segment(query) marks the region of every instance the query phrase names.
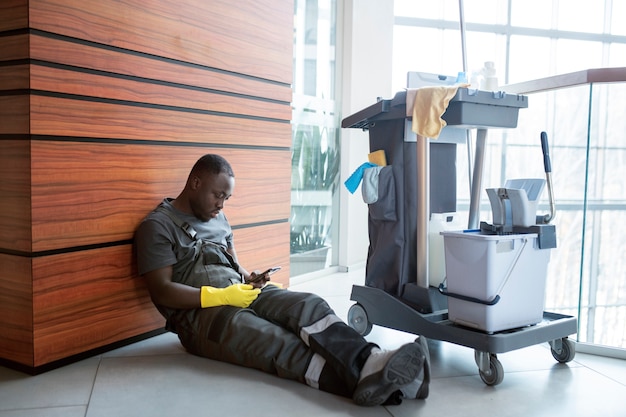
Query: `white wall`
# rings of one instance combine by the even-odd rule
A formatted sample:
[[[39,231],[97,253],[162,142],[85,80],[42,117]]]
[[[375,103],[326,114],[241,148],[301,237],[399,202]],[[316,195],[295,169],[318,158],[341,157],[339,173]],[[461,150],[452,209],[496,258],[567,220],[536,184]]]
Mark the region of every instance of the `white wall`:
[[[393,95],[391,90],[392,66],[393,30],[394,19],[393,0],[339,0],[341,15],[338,16],[338,30],[342,35],[342,49],[339,54],[342,65],[340,69],[342,119],[375,103],[378,97],[389,98]],[[367,224],[367,205],[362,201],[360,189],[352,195],[342,184],[356,168],[366,161],[369,150],[368,133],[358,129],[341,129],[341,157],[340,238],[338,263],[341,270],[363,265],[367,256],[368,241]]]

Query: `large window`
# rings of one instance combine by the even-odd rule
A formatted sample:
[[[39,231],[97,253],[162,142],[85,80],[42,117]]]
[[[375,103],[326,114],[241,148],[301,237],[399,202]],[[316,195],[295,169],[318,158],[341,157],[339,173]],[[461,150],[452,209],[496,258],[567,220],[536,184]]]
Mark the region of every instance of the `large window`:
[[[521,110],[519,128],[510,130],[489,131],[483,183],[484,188],[501,186],[507,178],[544,177],[538,133],[543,130],[550,132],[554,190],[557,207],[556,225],[558,246],[552,253],[547,282],[546,310],[578,316],[579,322],[578,341],[626,350],[626,263],[622,260],[626,237],[622,226],[626,217],[626,143],[623,138],[626,128],[623,110],[626,106],[626,84],[582,86],[530,97],[528,109]],[[463,4],[466,27],[467,72],[478,71],[486,61],[493,61],[501,84],[514,83],[592,68],[626,67],[626,32],[620,19],[626,12],[626,0],[465,0]],[[455,75],[463,69],[461,38],[459,27],[459,2],[455,0],[395,0],[393,87],[396,92],[405,88],[407,71]],[[467,184],[467,154],[459,149],[458,184]],[[460,212],[468,206],[469,191],[460,186],[458,194]],[[484,197],[480,219],[490,221],[491,210]],[[548,211],[546,191],[538,211]]]
[[[590,68],[626,66],[626,31],[619,19],[626,10],[626,1],[620,0],[464,0],[467,68],[469,72],[481,70],[485,61],[494,61],[501,83],[512,83]],[[394,31],[393,87],[397,90],[405,87],[407,70],[455,75],[463,69],[461,38],[459,28],[459,2],[455,0],[443,0],[434,2],[426,0],[395,0],[396,25]]]
[[[338,230],[333,214],[337,207],[339,175],[338,134],[335,97],[335,50],[336,0],[295,0],[294,70],[292,130],[293,134],[292,151],[291,244],[291,275],[295,276],[323,269],[331,263],[333,258],[332,246]]]

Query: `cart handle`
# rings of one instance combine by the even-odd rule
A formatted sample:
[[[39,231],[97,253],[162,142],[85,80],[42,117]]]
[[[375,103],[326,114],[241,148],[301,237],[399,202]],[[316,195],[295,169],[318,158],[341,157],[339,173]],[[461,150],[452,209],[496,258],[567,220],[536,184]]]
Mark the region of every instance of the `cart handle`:
[[[548,189],[549,199],[549,203],[550,211],[548,214],[537,216],[536,219],[538,224],[549,224],[554,218],[556,214],[556,208],[553,191],[552,185],[551,172],[552,171],[549,150],[548,138],[546,132],[541,132],[540,137],[542,151],[543,155],[544,169],[546,176],[546,181]]]
[[[438,288],[439,291],[442,295],[470,302],[475,303],[491,306],[497,304],[500,300],[500,296],[496,295],[494,299],[490,301],[487,301],[472,297],[460,294],[452,293],[448,292],[444,286],[442,282]]]

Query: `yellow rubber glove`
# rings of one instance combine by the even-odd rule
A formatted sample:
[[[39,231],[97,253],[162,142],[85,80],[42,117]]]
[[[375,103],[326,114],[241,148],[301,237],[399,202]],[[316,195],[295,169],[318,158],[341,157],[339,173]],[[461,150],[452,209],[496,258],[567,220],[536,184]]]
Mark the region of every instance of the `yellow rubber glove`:
[[[225,288],[218,288],[207,286],[201,287],[201,304],[202,308],[229,305],[244,308],[249,306],[258,296],[260,292],[260,289],[254,289],[252,285],[246,284],[235,284]]]

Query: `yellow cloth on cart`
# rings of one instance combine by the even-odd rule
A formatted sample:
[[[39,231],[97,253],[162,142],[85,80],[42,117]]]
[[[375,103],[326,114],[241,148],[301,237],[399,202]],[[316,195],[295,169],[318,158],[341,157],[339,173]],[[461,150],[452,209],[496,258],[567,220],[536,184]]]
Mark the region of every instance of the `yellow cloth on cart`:
[[[412,104],[412,131],[421,136],[436,139],[439,135],[446,123],[441,117],[445,112],[451,99],[452,99],[461,85],[456,85],[452,86],[430,86],[407,91],[407,113],[409,112],[411,101],[414,97]]]
[[[380,166],[386,166],[387,164],[386,159],[386,155],[384,150],[379,150],[369,153],[368,155],[368,161],[372,163],[376,164]]]

